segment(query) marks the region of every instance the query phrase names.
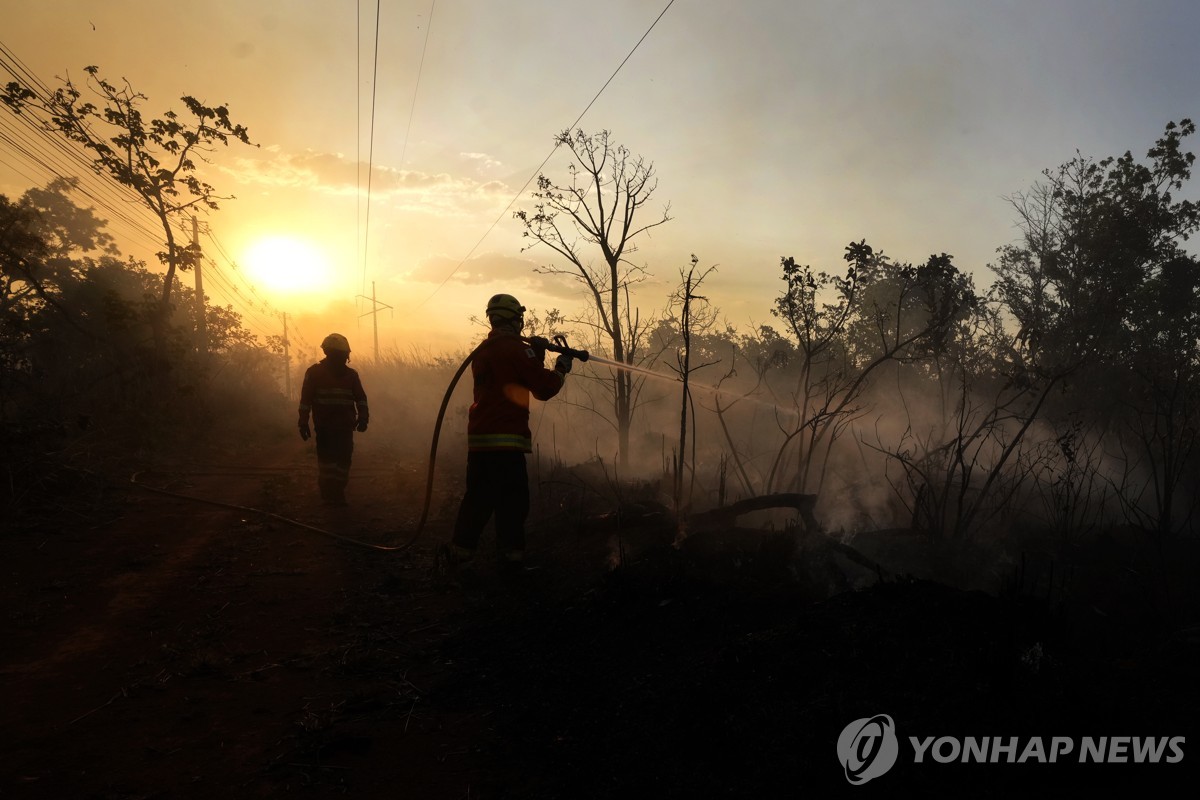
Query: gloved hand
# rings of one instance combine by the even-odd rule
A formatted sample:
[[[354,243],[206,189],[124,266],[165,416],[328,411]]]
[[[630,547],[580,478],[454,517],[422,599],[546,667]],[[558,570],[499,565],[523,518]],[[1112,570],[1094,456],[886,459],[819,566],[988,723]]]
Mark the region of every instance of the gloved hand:
[[[530,346],[534,351],[539,361],[544,360],[549,341],[543,337],[534,336],[527,339]]]
[[[356,430],[361,433],[366,431],[368,426],[368,421],[364,419],[360,419],[356,426]]]
[[[308,422],[301,422],[298,426],[300,437],[303,441],[307,441],[311,435],[311,431]]]
[[[554,370],[564,376],[571,372],[573,360],[571,357],[565,354],[560,354],[556,360]]]

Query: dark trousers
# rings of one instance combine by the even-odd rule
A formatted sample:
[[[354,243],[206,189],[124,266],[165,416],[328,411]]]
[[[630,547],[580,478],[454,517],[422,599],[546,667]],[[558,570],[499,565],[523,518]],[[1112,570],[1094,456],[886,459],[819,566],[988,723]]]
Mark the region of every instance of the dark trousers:
[[[525,551],[524,524],[530,508],[528,480],[525,453],[516,451],[468,452],[466,489],[455,524],[453,544],[473,551],[477,547],[484,527],[494,513],[498,551],[505,554]]]
[[[318,485],[322,500],[326,502],[341,503],[345,501],[344,491],[348,480],[353,450],[353,428],[317,428],[315,434],[316,448],[318,463]]]

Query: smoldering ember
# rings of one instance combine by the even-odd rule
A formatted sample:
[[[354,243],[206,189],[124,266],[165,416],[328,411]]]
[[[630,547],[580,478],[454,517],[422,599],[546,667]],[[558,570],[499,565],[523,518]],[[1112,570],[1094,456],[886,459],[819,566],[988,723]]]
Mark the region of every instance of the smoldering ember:
[[[500,219],[527,249],[504,257],[538,259],[528,275],[458,274],[454,288],[479,294],[460,315],[415,271],[325,312],[295,313],[238,269],[220,234],[238,206],[219,184],[255,140],[234,109],[190,97],[156,118],[135,84],[91,66],[50,89],[0,48],[9,75],[0,116],[47,148],[3,155],[72,152],[46,180],[0,202],[0,453],[2,457],[0,795],[18,797],[472,797],[823,796],[869,780],[906,794],[984,797],[1095,791],[1154,794],[1195,781],[1200,637],[1200,263],[1189,242],[1200,226],[1191,178],[1194,123],[1181,117],[1114,156],[1064,152],[1062,166],[1023,177],[992,263],[964,264],[930,240],[927,259],[885,255],[874,228],[810,263],[789,253],[721,267],[682,250],[670,264],[629,260],[651,238],[674,243],[656,166],[603,130],[550,131],[554,153]],[[378,319],[424,300],[471,342],[430,351],[379,345]],[[750,277],[772,274],[754,322],[722,314],[723,276]],[[403,191],[453,182],[396,166],[387,202],[420,205]],[[159,262],[131,254],[148,239]],[[745,204],[755,192],[722,187]]]

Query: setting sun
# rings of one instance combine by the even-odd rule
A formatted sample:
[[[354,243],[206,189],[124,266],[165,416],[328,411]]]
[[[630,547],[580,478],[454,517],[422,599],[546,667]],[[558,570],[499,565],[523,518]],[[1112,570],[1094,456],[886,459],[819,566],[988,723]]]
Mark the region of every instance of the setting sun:
[[[273,236],[257,240],[244,253],[245,264],[251,279],[276,292],[310,292],[322,290],[328,286],[331,278],[331,271],[327,260],[319,248],[304,240],[287,236]]]

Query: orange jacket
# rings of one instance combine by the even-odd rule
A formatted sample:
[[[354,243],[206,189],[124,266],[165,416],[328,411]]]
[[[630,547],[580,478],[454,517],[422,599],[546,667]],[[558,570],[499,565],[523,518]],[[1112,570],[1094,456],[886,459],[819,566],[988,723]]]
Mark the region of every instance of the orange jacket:
[[[531,432],[529,428],[530,394],[543,402],[555,396],[562,388],[564,379],[560,374],[543,366],[544,354],[540,354],[512,333],[494,330],[473,358],[474,400],[468,413],[468,447],[470,451],[532,451]]]
[[[369,412],[366,395],[357,371],[347,366],[342,369],[331,367],[325,359],[309,367],[304,376],[298,411],[300,424],[308,424],[310,409],[315,427],[329,430],[340,429],[348,431],[354,427],[358,421],[368,422]]]

